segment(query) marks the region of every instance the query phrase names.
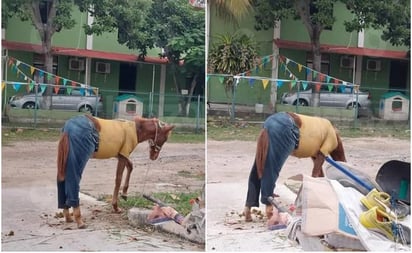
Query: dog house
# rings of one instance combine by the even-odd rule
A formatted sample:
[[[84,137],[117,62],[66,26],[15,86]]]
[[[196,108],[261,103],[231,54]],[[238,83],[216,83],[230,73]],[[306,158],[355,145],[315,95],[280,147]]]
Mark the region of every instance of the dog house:
[[[379,117],[383,119],[390,120],[408,120],[409,116],[409,98],[405,95],[399,92],[389,92],[382,95],[380,100],[379,109]]]
[[[142,116],[143,112],[143,102],[140,101],[136,96],[128,94],[124,94],[124,95],[119,96],[115,99],[113,107],[114,118],[122,119],[131,120],[136,116]]]

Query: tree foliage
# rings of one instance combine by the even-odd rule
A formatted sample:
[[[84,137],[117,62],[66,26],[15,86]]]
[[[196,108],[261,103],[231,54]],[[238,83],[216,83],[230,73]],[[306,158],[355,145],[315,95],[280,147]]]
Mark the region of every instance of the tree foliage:
[[[366,28],[371,27],[375,29],[379,29],[383,31],[382,38],[385,41],[389,41],[392,45],[399,46],[405,46],[410,48],[410,4],[410,0],[384,1],[386,0],[374,1],[343,0],[347,7],[354,14],[354,19],[350,21],[345,21],[345,24],[347,31],[359,31]]]
[[[235,75],[248,71],[256,66],[259,55],[257,45],[253,38],[241,33],[237,33],[233,34],[225,34],[217,35],[216,40],[211,47],[208,58],[209,70],[213,73],[217,73]],[[226,91],[233,87],[233,77],[228,77],[225,81]]]

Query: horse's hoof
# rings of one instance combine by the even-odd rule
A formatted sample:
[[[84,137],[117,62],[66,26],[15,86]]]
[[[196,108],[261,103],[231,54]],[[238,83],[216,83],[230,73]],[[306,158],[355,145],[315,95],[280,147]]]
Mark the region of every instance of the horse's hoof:
[[[78,225],[78,229],[83,229],[87,228],[87,226],[84,222],[83,224]]]
[[[243,210],[243,214],[245,217],[245,221],[248,222],[252,222],[253,220],[251,215],[251,211],[249,207],[245,207],[244,212]]]
[[[75,221],[71,218],[67,218],[65,219],[66,223],[71,223]]]
[[[113,210],[113,213],[115,213],[119,214],[123,212],[124,211],[120,208],[117,208]]]

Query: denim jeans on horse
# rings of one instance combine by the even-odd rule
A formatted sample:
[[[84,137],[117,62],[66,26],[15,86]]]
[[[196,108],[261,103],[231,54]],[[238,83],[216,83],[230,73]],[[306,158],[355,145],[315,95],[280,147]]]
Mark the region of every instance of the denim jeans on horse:
[[[298,147],[299,141],[299,129],[290,115],[284,112],[276,113],[268,117],[265,121],[263,127],[268,131],[269,142],[263,174],[261,179],[258,178],[257,169],[255,160],[250,173],[248,184],[248,190],[246,202],[246,206],[251,207],[259,207],[259,194],[261,191],[261,197],[260,201],[264,204],[269,205],[270,203],[267,198],[273,194],[277,179],[281,169],[287,158],[292,152],[292,151]]]
[[[58,194],[58,208],[79,207],[79,198],[80,182],[82,174],[87,162],[98,147],[99,134],[94,125],[86,116],[76,116],[66,122],[61,132],[68,134],[69,142],[69,151],[67,159],[66,168],[65,180],[61,182],[57,182]]]

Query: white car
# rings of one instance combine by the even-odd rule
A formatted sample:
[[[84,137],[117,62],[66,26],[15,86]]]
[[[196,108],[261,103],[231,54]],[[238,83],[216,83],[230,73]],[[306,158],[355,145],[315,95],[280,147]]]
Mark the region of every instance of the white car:
[[[72,111],[85,112],[89,112],[95,114],[96,112],[100,113],[103,109],[102,99],[101,96],[83,94],[77,89],[73,89],[69,95],[65,87],[60,87],[58,94],[52,94],[52,102],[51,109],[56,109]],[[41,108],[41,104],[43,97],[41,92],[37,93],[37,97],[35,93],[30,93],[22,95],[16,95],[11,97],[9,101],[9,105],[14,108],[30,109]]]
[[[355,107],[357,105],[359,109],[366,109],[371,105],[370,97],[371,99],[370,93],[366,91],[362,91],[356,92],[349,88],[347,88],[344,90],[339,89],[330,91],[328,90],[323,90],[328,87],[324,87],[326,88],[320,90],[320,98],[319,105],[322,106],[334,107],[350,109]],[[303,91],[291,93],[284,93],[281,100],[283,104],[295,105],[297,104],[300,106],[311,106],[312,90],[308,89]]]

